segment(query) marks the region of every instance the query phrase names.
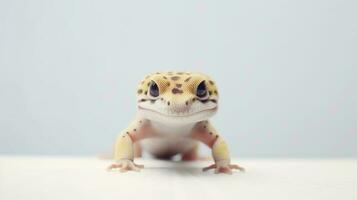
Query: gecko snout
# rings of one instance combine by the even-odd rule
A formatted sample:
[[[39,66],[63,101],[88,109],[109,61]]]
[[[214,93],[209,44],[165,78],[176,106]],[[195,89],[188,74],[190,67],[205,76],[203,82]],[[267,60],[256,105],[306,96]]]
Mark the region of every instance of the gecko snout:
[[[168,105],[168,109],[172,112],[177,113],[189,113],[192,108],[192,106],[195,100],[195,98],[189,98],[179,101],[167,101],[171,103],[166,104]]]

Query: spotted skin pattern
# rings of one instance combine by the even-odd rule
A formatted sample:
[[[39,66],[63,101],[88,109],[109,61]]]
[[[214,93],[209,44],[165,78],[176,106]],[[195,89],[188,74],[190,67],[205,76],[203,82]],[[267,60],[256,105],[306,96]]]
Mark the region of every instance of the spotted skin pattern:
[[[208,120],[216,111],[218,107],[218,90],[216,84],[209,76],[199,73],[177,72],[157,72],[147,76],[140,83],[137,90],[137,94],[138,116],[132,121],[130,125],[119,134],[115,144],[114,157],[115,163],[110,166],[109,169],[118,169],[122,172],[131,170],[138,171],[144,166],[134,164],[134,159],[139,152],[135,149],[135,145],[144,146],[144,141],[148,141],[154,138],[162,140],[161,143],[154,142],[149,145],[148,151],[157,157],[168,158],[176,154],[181,154],[183,160],[192,160],[197,159],[197,141],[202,142],[212,149],[214,164],[202,169],[205,171],[211,169],[215,169],[215,173],[223,173],[232,174],[232,169],[245,170],[241,167],[230,163],[230,157],[227,144]],[[165,145],[165,142],[174,142],[175,145]],[[168,132],[178,132],[174,134],[168,134]],[[161,127],[169,127],[166,129]]]
[[[164,93],[164,97],[168,97],[159,99],[161,100],[168,99],[172,99],[178,101],[185,98],[189,94],[194,93],[195,86],[202,80],[206,80],[209,84],[206,84],[209,95],[213,98],[210,99],[214,101],[218,98],[218,93],[217,88],[213,80],[211,80],[208,76],[198,73],[176,72],[170,72],[162,73],[159,72],[146,76],[144,80],[142,80],[137,90],[137,94],[140,102],[147,101],[150,99],[147,96],[150,84],[153,79],[158,85],[161,92]],[[196,99],[194,96],[190,101],[195,101]],[[170,105],[169,101],[167,100],[165,101]]]

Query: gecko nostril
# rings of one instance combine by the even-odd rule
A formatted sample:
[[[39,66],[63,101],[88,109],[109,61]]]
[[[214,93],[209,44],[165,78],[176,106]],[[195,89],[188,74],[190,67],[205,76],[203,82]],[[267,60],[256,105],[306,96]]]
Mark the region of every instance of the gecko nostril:
[[[168,107],[170,105],[170,101],[168,101],[167,103]]]
[[[188,101],[185,102],[186,106],[188,106]]]

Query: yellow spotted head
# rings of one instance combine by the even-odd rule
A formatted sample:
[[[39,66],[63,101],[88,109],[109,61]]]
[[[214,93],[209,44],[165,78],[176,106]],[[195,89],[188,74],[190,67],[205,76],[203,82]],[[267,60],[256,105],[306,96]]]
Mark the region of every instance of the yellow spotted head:
[[[218,91],[215,83],[209,76],[199,73],[177,72],[157,72],[147,76],[140,83],[137,91],[138,109],[139,115],[150,120],[155,121],[169,123],[178,123],[182,124],[189,123],[194,123],[200,121],[206,120],[217,112],[218,104]]]

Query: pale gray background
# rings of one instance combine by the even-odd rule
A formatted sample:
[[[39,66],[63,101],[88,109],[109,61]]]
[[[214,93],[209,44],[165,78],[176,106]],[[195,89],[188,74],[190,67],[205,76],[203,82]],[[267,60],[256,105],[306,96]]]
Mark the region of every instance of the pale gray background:
[[[109,151],[119,130],[126,126],[135,113],[135,94],[137,83],[148,73],[159,70],[178,70],[201,71],[213,76],[218,84],[221,95],[220,110],[213,121],[227,140],[235,157],[357,157],[356,93],[357,41],[357,1],[325,0],[303,0],[191,1],[132,1],[42,0],[24,1],[0,0],[0,154],[53,154],[90,155]]]

